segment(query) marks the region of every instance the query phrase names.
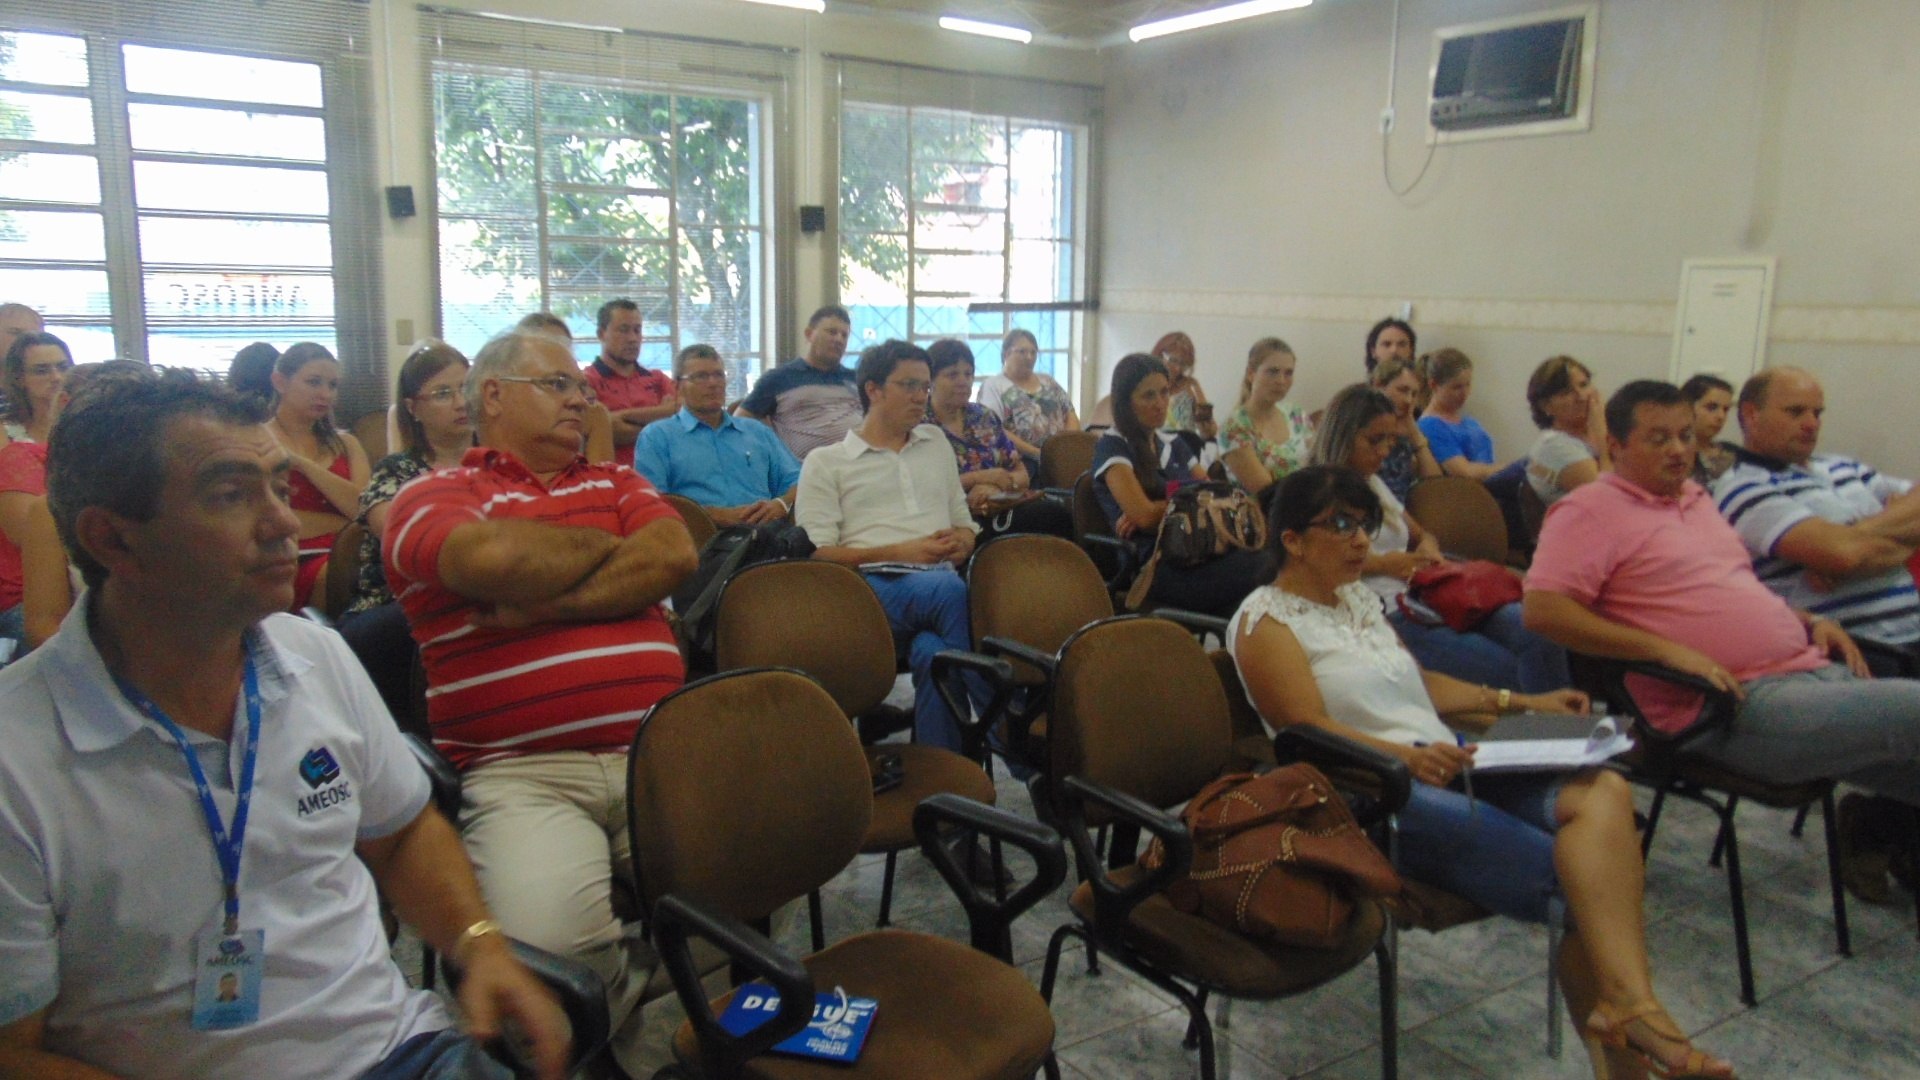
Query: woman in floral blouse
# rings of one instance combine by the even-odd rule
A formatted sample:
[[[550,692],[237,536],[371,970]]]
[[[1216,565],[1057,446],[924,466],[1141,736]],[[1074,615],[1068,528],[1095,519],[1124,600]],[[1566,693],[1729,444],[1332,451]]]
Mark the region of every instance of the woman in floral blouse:
[[[1081,424],[1073,409],[1070,396],[1056,380],[1035,370],[1038,350],[1035,336],[1025,329],[1013,329],[1006,334],[1002,343],[1002,373],[983,381],[978,392],[978,404],[1000,419],[1013,443],[1022,455],[1037,461],[1045,440],[1060,432],[1080,430]]]
[[[373,469],[360,497],[358,521],[366,527],[354,597],[338,622],[343,637],[367,669],[393,715],[405,722],[410,709],[409,693],[413,662],[417,649],[406,620],[386,581],[379,547],[392,500],[403,485],[431,470],[456,466],[473,443],[473,430],[462,388],[470,363],[458,350],[437,340],[418,345],[401,365],[397,383],[398,416],[402,450],[382,458]]]
[[[973,391],[974,358],[968,345],[956,339],[942,339],[928,347],[933,387],[929,397],[927,422],[941,427],[955,453],[962,486],[973,514],[987,535],[1009,532],[1041,532],[1071,536],[1071,515],[1063,505],[1031,490],[1029,473],[1021,459],[1021,453],[995,413],[969,400]]]
[[[1291,348],[1278,337],[1266,337],[1251,346],[1237,406],[1223,426],[1220,435],[1222,457],[1240,485],[1256,495],[1272,483],[1305,466],[1313,438],[1312,422],[1298,405],[1285,402],[1292,386],[1297,360]],[[1248,447],[1257,464],[1233,451]]]

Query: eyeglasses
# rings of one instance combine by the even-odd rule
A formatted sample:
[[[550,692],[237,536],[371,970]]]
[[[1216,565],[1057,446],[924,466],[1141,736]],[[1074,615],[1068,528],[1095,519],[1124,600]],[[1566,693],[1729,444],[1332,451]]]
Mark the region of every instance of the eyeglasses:
[[[1358,533],[1364,532],[1369,538],[1376,537],[1383,523],[1377,518],[1364,518],[1343,513],[1337,513],[1329,518],[1309,522],[1307,527],[1323,529],[1343,539],[1351,539]]]
[[[929,392],[932,383],[924,380],[889,380],[887,385],[897,388],[912,396]]]
[[[725,371],[704,371],[680,376],[681,381],[696,383],[705,382],[724,382],[727,376]]]
[[[414,401],[428,401],[437,404],[445,404],[452,401],[461,394],[461,390],[453,387],[443,387],[416,395]]]
[[[23,369],[26,376],[41,377],[69,372],[74,366],[69,360],[52,364],[37,364]]]
[[[576,392],[590,401],[593,397],[591,385],[582,379],[557,374],[548,376],[535,377],[519,376],[498,376],[498,381],[532,384],[562,399]]]

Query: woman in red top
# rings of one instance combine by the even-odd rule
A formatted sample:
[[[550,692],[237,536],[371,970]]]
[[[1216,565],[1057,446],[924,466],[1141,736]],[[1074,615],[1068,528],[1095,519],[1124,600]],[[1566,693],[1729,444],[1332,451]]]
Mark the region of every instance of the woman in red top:
[[[367,483],[370,469],[364,450],[352,434],[335,429],[333,414],[341,376],[340,364],[324,346],[306,341],[289,347],[274,364],[273,383],[278,399],[274,415],[266,426],[292,459],[290,503],[300,520],[300,564],[291,611],[305,607],[324,568],[336,535],[358,512],[359,494]]]
[[[59,337],[46,333],[29,333],[18,336],[4,356],[4,380],[8,395],[7,424],[10,441],[0,448],[0,639],[9,639],[16,648],[24,633],[23,578],[20,541],[31,504],[45,494],[46,440],[64,402],[63,385],[72,364],[69,348]],[[11,648],[0,644],[0,664],[12,658]]]

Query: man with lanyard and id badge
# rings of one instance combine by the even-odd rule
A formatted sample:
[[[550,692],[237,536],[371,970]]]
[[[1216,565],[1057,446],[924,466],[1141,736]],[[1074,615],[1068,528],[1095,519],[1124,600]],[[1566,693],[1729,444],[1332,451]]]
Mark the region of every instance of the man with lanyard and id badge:
[[[503,1077],[512,1074],[478,1049],[511,1022],[524,1035],[540,1076],[559,1077],[567,1054],[566,1021],[545,988],[515,961],[485,907],[456,834],[430,805],[428,786],[366,676],[335,634],[281,612],[291,597],[298,522],[285,501],[289,463],[250,405],[218,385],[178,370],[97,387],[64,416],[50,443],[49,502],[60,534],[89,586],[52,640],[0,674],[0,926],[0,1077]],[[435,996],[410,988],[388,955],[375,882],[402,919],[463,965],[463,1034]]]

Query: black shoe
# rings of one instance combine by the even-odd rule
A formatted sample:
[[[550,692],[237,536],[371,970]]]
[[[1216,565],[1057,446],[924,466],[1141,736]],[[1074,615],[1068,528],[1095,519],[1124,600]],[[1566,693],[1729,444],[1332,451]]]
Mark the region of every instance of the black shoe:
[[[856,723],[862,744],[872,745],[898,732],[911,730],[914,720],[913,713],[902,708],[882,704],[858,717]]]
[[[1865,903],[1890,906],[1894,899],[1888,877],[1894,861],[1884,841],[1880,821],[1883,811],[1872,798],[1856,793],[1850,793],[1842,797],[1838,805],[1837,833],[1841,879],[1849,893]]]

